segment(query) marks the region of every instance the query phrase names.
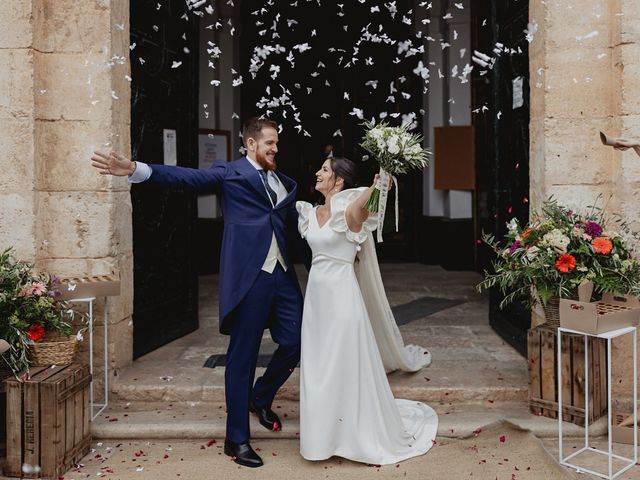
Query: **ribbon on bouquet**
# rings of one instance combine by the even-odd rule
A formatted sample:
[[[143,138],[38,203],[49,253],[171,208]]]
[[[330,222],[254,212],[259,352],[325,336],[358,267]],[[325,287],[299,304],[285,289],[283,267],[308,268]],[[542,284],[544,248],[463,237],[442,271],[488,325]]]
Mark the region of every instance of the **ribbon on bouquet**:
[[[382,233],[389,190],[389,181],[392,180],[395,187],[395,225],[396,233],[398,230],[399,205],[398,198],[398,187],[397,178],[385,170],[380,167],[379,174],[379,181],[378,188],[380,191],[378,207],[378,218],[377,239],[378,243],[382,243],[383,241]]]

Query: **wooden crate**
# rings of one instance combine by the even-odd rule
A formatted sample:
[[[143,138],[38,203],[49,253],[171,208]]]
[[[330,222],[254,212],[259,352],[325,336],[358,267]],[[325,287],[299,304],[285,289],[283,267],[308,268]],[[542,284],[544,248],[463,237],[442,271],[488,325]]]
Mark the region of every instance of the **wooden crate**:
[[[91,444],[90,423],[89,386],[91,379],[88,366],[76,364],[66,366],[53,368],[45,367],[35,367],[31,369],[31,378],[23,383],[11,378],[6,380],[7,400],[6,416],[7,422],[7,455],[4,474],[12,477],[57,479],[61,476],[89,452]],[[29,468],[22,468],[25,464],[37,469]]]
[[[558,417],[557,364],[557,330],[544,325],[528,330],[529,390],[529,406],[532,413],[553,418]],[[562,333],[561,355],[563,412],[563,420],[584,426],[585,422],[585,390],[584,337],[580,335]],[[588,418],[591,423],[604,415],[607,411],[606,340],[589,337],[589,407]]]

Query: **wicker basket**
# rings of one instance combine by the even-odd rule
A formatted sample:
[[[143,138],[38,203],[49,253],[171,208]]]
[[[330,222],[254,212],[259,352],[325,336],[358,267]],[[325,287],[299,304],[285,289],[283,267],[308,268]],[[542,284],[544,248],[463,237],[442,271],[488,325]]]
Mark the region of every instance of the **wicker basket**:
[[[543,305],[544,315],[545,313],[546,324],[555,329],[560,327],[560,317],[559,313],[560,297],[556,296],[552,296],[548,301],[546,305]],[[570,294],[567,298],[573,300],[578,300],[578,289],[570,290]]]
[[[47,334],[42,341],[29,345],[30,355],[30,366],[43,366],[56,365],[61,366],[71,364],[74,360],[77,347],[77,341],[76,336],[72,335],[67,336],[61,335],[53,335]]]

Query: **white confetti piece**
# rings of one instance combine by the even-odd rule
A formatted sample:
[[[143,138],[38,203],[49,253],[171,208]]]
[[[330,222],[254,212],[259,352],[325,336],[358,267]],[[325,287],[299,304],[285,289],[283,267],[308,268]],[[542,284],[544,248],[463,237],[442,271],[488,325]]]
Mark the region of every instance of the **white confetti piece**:
[[[171,68],[174,69],[179,68],[182,64],[182,62],[180,61],[173,61]]]
[[[591,32],[590,32],[583,36],[576,36],[576,40],[579,41],[586,40],[597,37],[599,34],[600,33],[596,30]]]

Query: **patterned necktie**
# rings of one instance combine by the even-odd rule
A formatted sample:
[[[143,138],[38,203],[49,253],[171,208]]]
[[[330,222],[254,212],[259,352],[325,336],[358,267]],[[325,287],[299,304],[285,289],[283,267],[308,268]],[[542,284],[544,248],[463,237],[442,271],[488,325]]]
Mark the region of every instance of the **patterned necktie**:
[[[264,185],[268,193],[271,198],[273,205],[277,205],[277,195],[275,191],[273,190],[269,184],[268,179],[268,172],[265,170],[258,170],[262,178],[263,182]]]

